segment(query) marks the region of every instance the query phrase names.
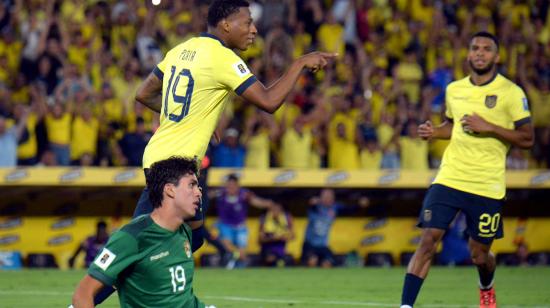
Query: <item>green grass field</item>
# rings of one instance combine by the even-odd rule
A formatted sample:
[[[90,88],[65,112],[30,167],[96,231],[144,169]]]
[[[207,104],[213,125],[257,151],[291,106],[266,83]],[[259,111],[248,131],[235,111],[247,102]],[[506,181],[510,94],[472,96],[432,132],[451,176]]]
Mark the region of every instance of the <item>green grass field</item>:
[[[350,268],[323,270],[317,269],[290,268],[292,269],[248,269],[242,270],[196,269],[194,292],[208,304],[220,307],[359,307],[398,307],[405,268]],[[0,271],[0,308],[20,307],[67,307],[76,284],[86,272],[83,271],[25,270],[21,271]],[[473,267],[461,268],[436,268],[432,269],[430,276],[424,285],[415,307],[478,307],[477,272]],[[496,272],[496,286],[499,308],[526,307],[550,307],[550,268],[500,268]],[[118,299],[114,296],[100,307],[118,307]]]

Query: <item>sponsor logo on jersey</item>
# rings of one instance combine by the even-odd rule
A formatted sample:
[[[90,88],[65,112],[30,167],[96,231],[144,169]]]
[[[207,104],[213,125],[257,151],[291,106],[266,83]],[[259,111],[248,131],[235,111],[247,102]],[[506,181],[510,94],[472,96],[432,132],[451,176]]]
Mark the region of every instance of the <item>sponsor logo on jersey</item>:
[[[103,249],[94,262],[94,264],[98,266],[100,268],[105,271],[109,266],[115,259],[116,255],[106,248],[103,248]]]
[[[233,67],[235,70],[235,71],[239,77],[245,77],[248,73],[249,75],[249,71],[246,65],[242,62],[238,62],[233,65]]]
[[[184,249],[187,256],[189,259],[191,256],[191,247],[189,241],[185,240],[184,245]]]
[[[169,251],[166,251],[162,252],[158,254],[154,255],[150,257],[150,261],[154,261],[165,257],[169,255]]]
[[[485,106],[490,109],[494,108],[496,106],[497,100],[497,95],[487,95],[485,99]]]
[[[529,108],[528,99],[524,97],[525,98],[522,98],[523,107],[524,111],[529,111]]]

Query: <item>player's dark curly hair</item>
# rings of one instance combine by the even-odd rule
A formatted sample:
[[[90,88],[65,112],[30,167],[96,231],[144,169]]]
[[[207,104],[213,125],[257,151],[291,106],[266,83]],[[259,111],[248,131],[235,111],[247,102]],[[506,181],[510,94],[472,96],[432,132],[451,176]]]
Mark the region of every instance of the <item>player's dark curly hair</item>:
[[[493,41],[495,44],[497,48],[497,52],[499,49],[499,43],[498,38],[494,35],[488,32],[484,31],[479,31],[481,32],[478,32],[473,35],[472,36],[470,40],[470,45],[475,37],[482,37],[487,38]]]
[[[237,12],[242,7],[249,7],[249,3],[244,0],[214,0],[209,7],[207,20],[208,26],[212,27],[216,27],[219,22],[223,19]]]
[[[178,183],[181,178],[186,175],[198,174],[198,165],[196,160],[179,156],[173,156],[167,159],[159,161],[151,165],[151,166],[146,174],[146,182],[149,193],[149,198],[154,209],[160,207],[163,197],[164,186],[169,183],[171,183],[177,186]]]

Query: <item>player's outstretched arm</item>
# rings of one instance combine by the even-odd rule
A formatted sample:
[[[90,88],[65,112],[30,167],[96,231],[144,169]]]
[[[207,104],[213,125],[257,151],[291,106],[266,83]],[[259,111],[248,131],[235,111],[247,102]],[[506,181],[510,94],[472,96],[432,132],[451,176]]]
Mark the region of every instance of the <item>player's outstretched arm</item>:
[[[156,112],[160,113],[162,106],[162,102],[161,98],[162,92],[162,81],[155,74],[151,73],[149,75],[142,83],[139,87],[136,93],[135,99],[152,110]]]
[[[284,75],[268,88],[258,81],[248,88],[242,95],[243,98],[267,112],[272,113],[276,111],[282,104],[285,98],[294,86],[303,69],[305,68],[315,72],[325,67],[329,61],[338,55],[334,53],[318,52],[312,52],[301,57],[294,61]]]
[[[72,304],[74,308],[94,308],[94,297],[104,286],[104,284],[87,274],[80,282],[76,289],[72,300]]]
[[[430,120],[418,126],[418,133],[420,137],[426,140],[435,139],[450,139],[452,131],[453,126],[453,122],[450,120],[445,120],[443,123],[436,127],[434,127]]]

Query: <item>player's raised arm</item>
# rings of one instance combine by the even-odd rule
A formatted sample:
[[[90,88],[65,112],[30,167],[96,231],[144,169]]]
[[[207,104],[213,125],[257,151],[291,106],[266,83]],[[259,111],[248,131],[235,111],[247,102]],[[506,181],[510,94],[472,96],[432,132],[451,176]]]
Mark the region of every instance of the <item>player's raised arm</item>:
[[[337,53],[316,52],[312,52],[301,57],[294,61],[284,75],[272,85],[266,88],[261,82],[257,81],[248,88],[241,96],[251,103],[265,111],[271,113],[275,112],[282,104],[286,96],[287,96],[294,86],[303,69],[305,68],[315,72],[325,67],[329,61],[336,57]]]
[[[161,95],[162,93],[162,80],[157,77],[154,73],[150,73],[148,77],[144,80],[138,89],[136,93],[135,99],[152,110],[160,113],[162,105]]]

